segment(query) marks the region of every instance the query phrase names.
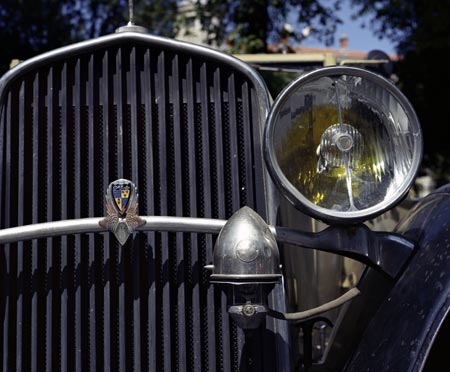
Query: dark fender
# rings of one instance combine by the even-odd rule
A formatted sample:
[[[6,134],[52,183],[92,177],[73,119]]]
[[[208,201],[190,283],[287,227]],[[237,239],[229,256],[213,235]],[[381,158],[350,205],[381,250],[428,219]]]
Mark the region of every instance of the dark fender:
[[[416,243],[416,247],[412,256],[390,292],[370,322],[358,347],[344,371],[372,371],[377,372],[386,371],[399,372],[422,371],[437,335],[450,309],[450,184],[442,187],[418,202],[396,228],[396,232],[402,234]],[[446,325],[446,345],[447,352],[450,339]]]

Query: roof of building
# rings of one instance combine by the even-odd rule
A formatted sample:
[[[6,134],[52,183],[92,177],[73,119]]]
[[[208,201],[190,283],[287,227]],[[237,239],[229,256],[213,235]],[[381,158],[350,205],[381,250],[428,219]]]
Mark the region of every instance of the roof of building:
[[[317,47],[295,46],[291,46],[292,53],[298,53],[305,54],[314,53],[324,54],[328,53],[333,55],[337,60],[348,59],[366,59],[369,53],[365,51],[353,50],[346,48],[325,48]],[[268,45],[268,53],[279,53],[279,46],[275,45]],[[394,54],[387,54],[391,61],[395,61],[399,59],[398,55]]]

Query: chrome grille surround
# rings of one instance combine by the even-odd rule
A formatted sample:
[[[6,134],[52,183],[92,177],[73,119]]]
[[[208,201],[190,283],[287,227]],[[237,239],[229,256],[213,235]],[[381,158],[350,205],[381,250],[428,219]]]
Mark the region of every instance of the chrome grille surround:
[[[124,32],[65,47],[24,62],[0,79],[0,227],[4,228],[51,221],[104,215],[104,194],[109,183],[116,178],[132,179],[139,189],[139,211],[142,216],[185,216],[226,219],[243,205],[249,205],[271,224],[275,216],[270,184],[264,169],[261,147],[262,124],[267,113],[269,99],[263,82],[248,66],[213,50],[144,34]],[[211,234],[148,232],[137,234],[121,248],[110,234],[81,234],[6,244],[0,246],[0,332],[0,354],[3,371],[242,371],[248,366],[260,371],[288,370],[286,330],[272,319],[250,340],[229,320],[223,293],[210,285],[205,265],[211,262],[215,237]],[[275,289],[273,296],[282,298]]]

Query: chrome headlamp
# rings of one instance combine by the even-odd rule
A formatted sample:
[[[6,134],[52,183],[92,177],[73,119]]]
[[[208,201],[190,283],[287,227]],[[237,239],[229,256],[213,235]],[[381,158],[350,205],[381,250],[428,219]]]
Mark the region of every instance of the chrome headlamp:
[[[330,224],[358,223],[381,214],[401,201],[407,194],[414,180],[422,157],[423,145],[420,124],[409,101],[391,82],[373,72],[353,67],[327,67],[301,76],[282,91],[276,100],[268,116],[264,137],[265,158],[272,178],[285,197],[299,209],[313,217]]]

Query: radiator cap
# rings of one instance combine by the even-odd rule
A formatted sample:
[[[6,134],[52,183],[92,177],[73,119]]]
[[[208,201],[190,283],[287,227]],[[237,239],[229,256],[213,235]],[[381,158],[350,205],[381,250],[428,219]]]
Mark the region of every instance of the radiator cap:
[[[142,26],[135,25],[134,23],[129,22],[127,25],[120,27],[115,30],[116,33],[129,32],[130,32],[149,33],[148,29]]]

